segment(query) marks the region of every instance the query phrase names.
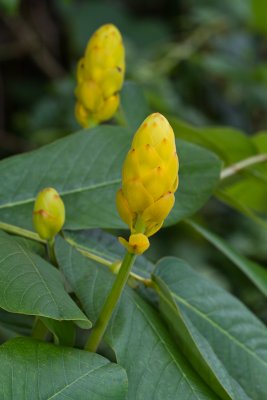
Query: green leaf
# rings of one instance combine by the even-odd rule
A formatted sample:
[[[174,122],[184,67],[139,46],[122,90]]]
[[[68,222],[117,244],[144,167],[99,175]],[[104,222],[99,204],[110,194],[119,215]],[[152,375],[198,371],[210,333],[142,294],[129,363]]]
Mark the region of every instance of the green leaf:
[[[218,197],[251,218],[256,222],[266,227],[267,227],[267,208],[266,204],[267,190],[267,162],[262,162],[257,164],[256,164],[249,167],[230,178],[224,180],[216,193]],[[250,139],[255,149],[255,155],[260,154],[267,154],[267,135],[265,132],[261,132]]]
[[[192,365],[212,389],[217,393],[219,397],[225,400],[233,399],[236,400],[243,400],[248,398],[236,382],[231,378],[207,341],[194,326],[188,317],[180,312],[180,310],[167,286],[165,284],[159,277],[153,275],[154,286],[160,298],[160,310],[170,326],[172,332],[176,334],[180,349],[190,361]]]
[[[1,377],[0,396],[2,400],[33,400],[40,399],[44,400],[53,399],[64,400],[62,399],[119,400],[124,400],[127,389],[127,378],[125,372],[119,365],[113,364],[99,355],[75,349],[60,347],[26,338],[16,338],[0,346],[0,373]]]
[[[188,216],[192,215],[204,205],[214,191],[219,181],[221,166],[221,162],[213,153],[189,143],[177,140],[177,152],[179,156],[180,163],[179,180],[180,181],[176,197],[175,205],[171,213],[166,220],[166,225],[170,225],[174,224]]]
[[[263,226],[267,227],[267,208],[266,204],[267,188],[266,172],[259,170],[266,167],[265,165],[259,166],[252,167],[234,176],[223,181],[222,183],[216,191],[216,196],[221,200],[239,211],[240,211],[253,220]]]
[[[216,195],[219,199],[235,209],[241,212],[245,215],[253,220],[253,221],[266,228],[267,226],[267,222],[266,218],[267,217],[263,218],[264,216],[260,214],[259,214],[254,210],[250,208],[245,204],[242,203],[239,199],[232,196],[225,191],[221,189],[217,189],[216,191]]]
[[[178,399],[205,399],[209,400],[217,398],[192,369],[188,363],[179,352],[155,310],[131,289],[126,287],[119,304],[112,318],[105,336],[105,340],[113,348],[119,364],[126,369],[129,382],[128,400],[137,399],[169,400]],[[60,238],[56,244],[56,250],[57,258],[64,273],[87,313],[91,315],[96,319],[114,280],[114,276],[107,269],[84,257]]]
[[[14,337],[18,336],[31,335],[33,322],[35,317],[11,313],[10,313],[0,308],[0,344]]]
[[[252,21],[251,21],[255,29],[259,32],[266,35],[267,33],[266,18],[267,20],[267,5],[265,1],[259,0],[251,0],[252,14]]]
[[[208,149],[215,153],[224,161],[225,165],[233,164],[234,163],[245,158],[255,155],[257,152],[256,147],[248,136],[239,130],[227,127],[209,127],[199,128],[177,119],[172,119],[171,121],[176,137],[192,142]]]
[[[7,311],[15,313],[40,316],[50,318],[61,321],[63,320],[74,321],[77,325],[88,328],[91,326],[91,323],[69,296],[65,290],[63,285],[62,278],[58,270],[36,254],[31,252],[9,236],[0,231],[0,258],[1,262],[0,275],[0,307]]]
[[[267,153],[267,137],[266,132],[261,132],[260,134],[250,137],[238,130],[226,127],[198,128],[173,118],[172,123],[177,137],[190,141],[211,150],[219,156],[224,162],[225,166],[234,164],[240,161],[263,153]],[[263,226],[267,227],[267,209],[266,205],[267,187],[267,166],[266,162],[253,165],[235,174],[231,177],[223,180],[215,193],[218,198],[244,214]]]
[[[123,86],[121,94],[121,107],[120,105],[121,116],[125,125],[131,128],[133,132],[134,132],[148,115],[149,115],[150,111],[149,109],[143,93],[140,87],[135,83],[130,81],[126,81]]]
[[[195,222],[188,220],[186,222],[195,230],[211,243],[238,267],[255,285],[266,297],[267,295],[267,269],[260,265],[255,262],[249,260],[242,256],[229,245],[221,238]]]
[[[262,400],[267,392],[267,382],[266,378],[267,370],[267,329],[245,306],[232,296],[191,269],[184,261],[173,258],[166,258],[158,263],[154,274],[156,280],[160,279],[168,288],[181,314],[190,320],[202,337],[206,339],[213,351],[230,375],[243,389],[248,397],[254,400]],[[191,331],[194,341],[198,343],[198,337]],[[201,342],[197,346],[203,346]]]
[[[45,245],[40,243],[36,241],[27,239],[21,236],[13,236],[11,237],[15,240],[25,248],[30,251],[35,253],[43,257],[45,256]]]
[[[45,187],[53,187],[62,195],[66,208],[66,229],[79,229],[96,227],[107,228],[119,228],[126,227],[120,219],[115,206],[115,195],[121,181],[121,170],[123,161],[130,146],[132,131],[125,128],[104,125],[90,130],[84,130],[60,140],[33,152],[9,158],[0,163],[1,188],[0,205],[0,220],[32,230],[31,218],[34,200],[38,192]],[[180,185],[177,193],[175,206],[168,219],[168,224],[175,224],[180,220],[193,214],[203,206],[214,190],[219,178],[221,164],[217,157],[206,150],[182,141],[177,141],[177,145],[180,162]]]
[[[33,321],[34,320],[32,316],[27,315],[23,315],[12,313],[10,313],[2,309],[0,309],[0,325],[6,328],[15,332],[20,335],[28,335],[31,333]]]

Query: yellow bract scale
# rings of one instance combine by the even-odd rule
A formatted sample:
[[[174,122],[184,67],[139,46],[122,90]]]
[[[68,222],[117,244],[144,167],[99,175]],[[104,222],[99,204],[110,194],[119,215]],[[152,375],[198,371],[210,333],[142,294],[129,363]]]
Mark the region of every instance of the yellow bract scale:
[[[103,76],[103,80],[101,83],[101,88],[103,92],[103,94],[105,98],[110,96],[117,92],[121,89],[123,82],[123,76],[121,72],[116,68],[115,68],[108,70],[106,74]]]
[[[165,137],[155,146],[155,150],[156,150],[158,155],[160,156],[162,160],[167,161],[169,160],[169,158],[174,146],[173,141],[166,137]]]
[[[92,81],[84,81],[77,87],[76,91],[76,95],[81,104],[89,111],[93,111],[98,108],[102,105],[104,101],[102,96],[101,91],[98,85]]]
[[[65,218],[65,209],[64,204],[58,193],[55,189],[51,188],[47,188],[39,192],[36,198],[34,206],[33,215],[33,223],[36,230],[39,235],[42,239],[49,240],[53,239],[56,234],[61,230],[64,224]]]
[[[163,196],[158,200],[155,202],[144,211],[142,217],[145,223],[153,223],[151,222],[158,224],[165,219],[171,210],[174,204],[175,200],[174,194],[172,193],[167,193],[167,194]]]
[[[165,139],[171,143],[172,148],[175,148],[175,143],[174,134],[172,129],[169,123],[165,117],[159,113],[155,113],[147,117],[138,130],[135,135],[133,141],[132,146],[135,147],[139,146],[143,144],[149,144],[155,147],[159,144]]]
[[[140,171],[138,160],[139,160],[138,155],[138,153],[134,150],[136,149],[131,149],[128,153],[124,162],[124,163],[122,171],[122,179],[125,183],[128,179],[129,180],[135,179],[139,177]]]
[[[103,102],[101,107],[94,114],[95,120],[100,122],[105,121],[111,118],[115,113],[118,107],[120,98],[118,94],[116,94],[109,97]]]
[[[78,121],[84,128],[110,119],[118,109],[120,98],[118,93],[123,85],[125,70],[125,53],[121,35],[117,28],[111,24],[106,24],[101,27],[93,34],[88,43],[84,56],[79,62],[77,68],[77,85],[75,93],[78,101],[84,108],[87,114],[87,118],[84,118],[85,113],[78,112],[76,106],[76,117]]]
[[[139,180],[135,179],[136,180],[129,180],[122,184],[122,192],[126,199],[129,205],[129,207],[132,213],[140,213],[145,209],[151,204],[153,203],[153,198],[150,193],[146,191],[146,190],[142,184]]]
[[[174,133],[169,123],[165,117],[157,112],[149,116],[141,125],[134,136],[131,148],[127,155],[123,165],[122,174],[122,187],[118,192],[116,201],[118,210],[120,215],[130,228],[133,234],[141,233],[150,236],[158,231],[174,205],[175,199],[174,193],[177,189],[179,180],[178,175],[179,164],[176,149]]]
[[[116,202],[117,206],[120,216],[124,222],[132,228],[132,223],[134,218],[134,214],[130,209],[129,204],[124,195],[122,191],[122,189],[118,190],[118,191],[116,195]]]
[[[171,177],[166,174],[166,169],[163,165],[158,167],[154,168],[142,178],[144,189],[145,187],[146,191],[150,193],[155,201],[162,197],[168,191],[171,186]]]
[[[85,52],[86,56],[90,56],[92,49],[96,48],[101,48],[105,50],[107,52],[114,53],[116,50],[119,44],[122,42],[122,38],[120,33],[116,27],[112,24],[106,24],[102,26],[96,31],[95,31],[90,40],[88,44]]]
[[[159,155],[153,146],[149,144],[145,144],[138,147],[137,156],[138,154],[138,162],[143,171],[144,174],[146,170],[150,170],[158,167],[162,165],[162,161]]]
[[[88,124],[89,113],[88,112],[80,102],[76,102],[75,110],[75,114],[77,121],[81,124],[79,125],[83,126],[84,128],[89,125]]]

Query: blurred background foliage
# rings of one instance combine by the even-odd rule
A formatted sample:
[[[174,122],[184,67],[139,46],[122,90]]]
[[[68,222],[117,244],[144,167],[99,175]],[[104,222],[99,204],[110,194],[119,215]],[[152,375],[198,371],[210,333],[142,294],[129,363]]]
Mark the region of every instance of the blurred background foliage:
[[[215,150],[227,165],[253,154],[252,141],[254,148],[259,141],[267,152],[267,142],[264,131],[267,124],[267,2],[260,0],[146,0],[96,1],[53,0],[0,0],[1,17],[0,32],[0,137],[1,141],[0,156],[4,157],[38,147],[79,129],[73,114],[76,63],[82,54],[89,37],[101,24],[112,22],[118,26],[124,38],[127,56],[127,79],[137,82],[143,91],[151,110],[161,112],[173,120],[178,136]],[[151,240],[152,244],[148,255],[153,261],[164,255],[174,255],[184,258],[239,297],[261,318],[267,322],[266,300],[242,273],[229,261],[185,223],[162,231]],[[259,212],[252,221],[213,197],[197,216],[198,220],[225,239],[237,250],[267,267],[267,231],[262,216],[267,204],[266,193],[256,200]],[[259,185],[266,185],[267,175],[266,166],[260,166],[250,175],[257,174],[257,182],[246,176],[247,181],[236,182],[217,197],[232,195],[232,200],[242,191],[243,211],[255,203],[255,199],[249,199],[249,192],[256,191]],[[236,151],[232,153],[232,140],[220,147],[222,136],[236,139]],[[207,126],[231,127],[215,131]]]

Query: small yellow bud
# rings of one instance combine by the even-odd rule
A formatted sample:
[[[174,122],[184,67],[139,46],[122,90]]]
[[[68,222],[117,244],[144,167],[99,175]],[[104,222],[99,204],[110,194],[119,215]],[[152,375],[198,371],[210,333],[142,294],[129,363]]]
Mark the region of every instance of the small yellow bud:
[[[133,139],[131,148],[128,153],[124,162],[122,172],[122,188],[118,191],[116,199],[117,208],[120,215],[123,220],[130,228],[132,233],[143,233],[147,236],[151,236],[159,230],[174,204],[175,200],[174,194],[178,186],[178,174],[179,164],[176,149],[174,133],[169,123],[165,117],[158,113],[154,113],[149,116],[138,129]]]
[[[101,27],[93,34],[88,43],[84,56],[79,62],[77,68],[77,86],[75,92],[79,106],[75,112],[77,120],[84,128],[110,119],[118,109],[120,98],[118,94],[123,84],[125,69],[125,53],[121,35],[118,29],[112,24],[106,24]],[[80,110],[83,106],[83,111]]]
[[[53,239],[56,234],[61,230],[64,224],[65,218],[65,209],[64,204],[58,193],[55,189],[51,188],[46,188],[39,192],[36,198],[34,206],[33,217],[33,222],[35,229],[39,235],[42,239],[49,240]]]
[[[133,254],[140,255],[142,254],[149,248],[150,244],[148,239],[147,236],[141,233],[136,233],[138,234],[134,234],[130,235],[129,241],[126,241],[124,238],[120,237],[119,238],[120,243],[126,248],[128,252]]]

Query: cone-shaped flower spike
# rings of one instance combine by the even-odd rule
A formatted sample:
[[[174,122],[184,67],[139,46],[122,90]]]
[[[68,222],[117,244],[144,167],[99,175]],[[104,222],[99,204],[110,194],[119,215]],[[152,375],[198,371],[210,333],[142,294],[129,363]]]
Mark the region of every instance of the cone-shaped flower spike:
[[[65,209],[64,204],[58,193],[55,189],[51,188],[47,188],[39,192],[36,198],[34,206],[33,217],[33,223],[36,230],[39,235],[42,239],[49,240],[53,239],[56,234],[61,230],[64,224],[65,218]]]
[[[123,165],[122,176],[122,186],[117,193],[116,201],[119,214],[125,223],[129,225],[132,234],[142,233],[148,237],[152,235],[158,231],[174,205],[175,199],[174,194],[178,186],[178,173],[179,165],[173,130],[165,117],[158,113],[154,113],[147,117],[137,131],[133,139],[131,147],[127,155]]]
[[[125,69],[125,53],[121,35],[118,29],[113,24],[107,24],[100,27],[92,36],[89,41],[83,58],[79,61],[77,69],[77,81],[76,94],[77,100],[75,112],[78,122],[84,127],[92,126],[109,119],[114,115],[119,105],[119,92],[123,84]]]

